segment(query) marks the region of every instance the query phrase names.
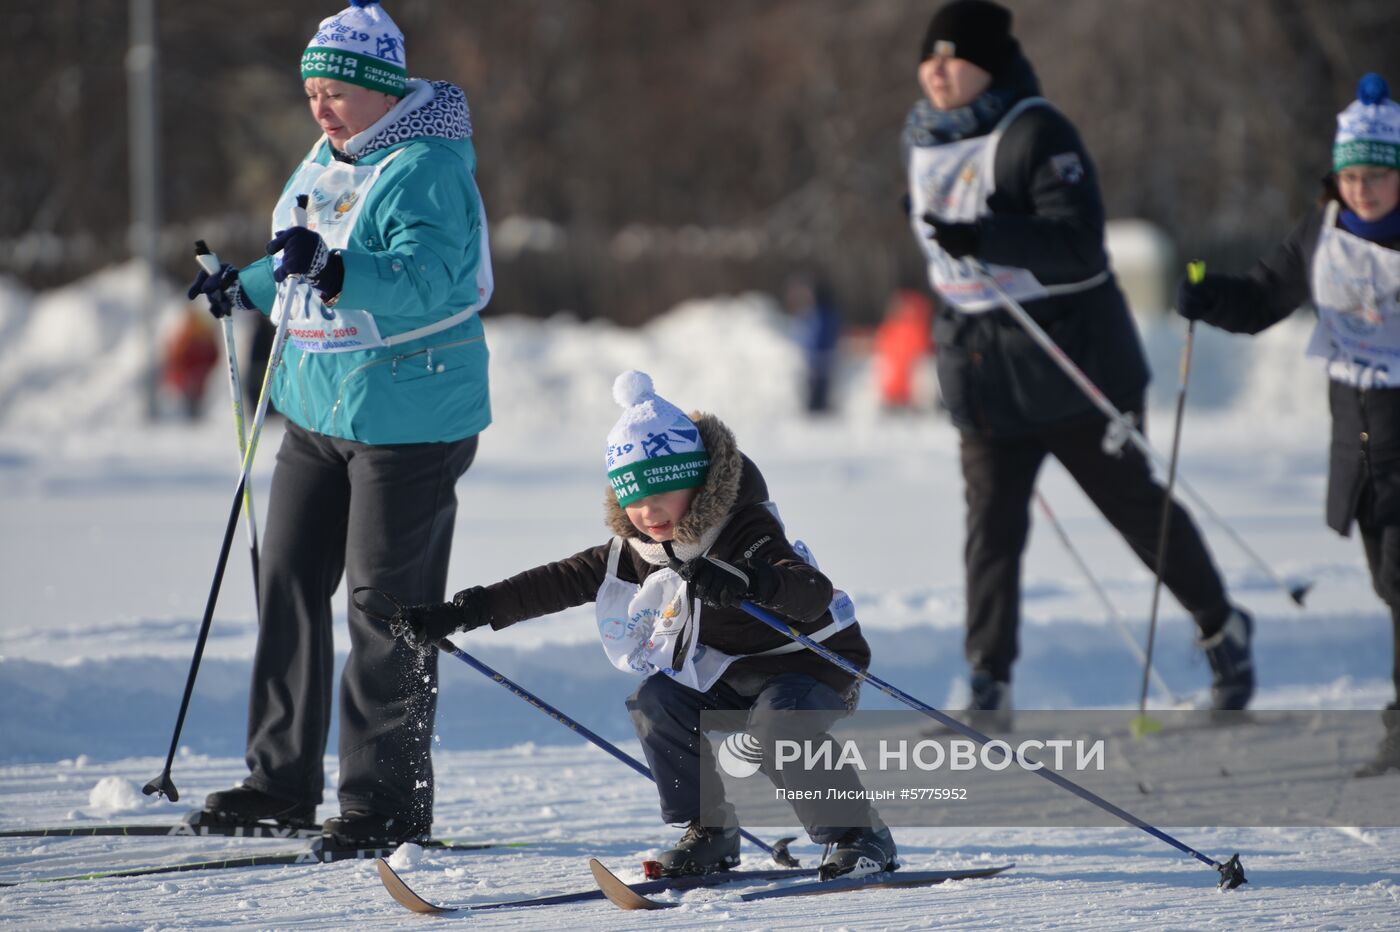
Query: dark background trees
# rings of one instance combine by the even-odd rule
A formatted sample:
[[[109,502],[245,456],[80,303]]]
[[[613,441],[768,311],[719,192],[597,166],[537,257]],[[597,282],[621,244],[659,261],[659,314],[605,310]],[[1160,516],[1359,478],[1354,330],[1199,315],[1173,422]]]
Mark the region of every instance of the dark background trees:
[[[390,0],[388,9],[405,32],[410,74],[460,83],[472,104],[481,188],[493,223],[498,312],[546,314],[562,309],[636,323],[689,296],[778,287],[788,271],[821,269],[854,319],[874,319],[891,287],[921,282],[920,260],[897,205],[903,189],[897,134],[912,100],[919,38],[937,2],[825,0]],[[1359,74],[1376,69],[1400,86],[1400,6],[1390,0],[1005,0],[1047,95],[1079,125],[1101,171],[1110,216],[1147,218],[1165,228],[1183,248],[1229,266],[1279,236],[1312,196],[1328,164],[1335,113],[1349,101]],[[0,184],[0,270],[42,287],[127,256],[126,0],[3,0],[7,52],[0,60],[6,138]],[[205,236],[230,260],[250,260],[265,240],[267,213],[287,173],[317,136],[302,97],[296,63],[318,20],[340,8],[340,1],[166,3],[160,9],[164,257],[172,278],[187,276],[189,241]]]

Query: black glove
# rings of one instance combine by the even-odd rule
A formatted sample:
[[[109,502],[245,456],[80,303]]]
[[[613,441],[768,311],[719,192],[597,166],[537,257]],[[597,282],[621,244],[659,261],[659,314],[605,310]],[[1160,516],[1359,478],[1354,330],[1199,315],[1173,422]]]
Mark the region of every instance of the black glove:
[[[481,587],[475,587],[456,593],[452,602],[404,606],[398,609],[390,623],[391,633],[420,648],[431,648],[444,638],[454,633],[470,631],[489,623],[489,615],[484,605],[485,590]]]
[[[283,259],[274,273],[274,280],[281,284],[289,275],[300,275],[317,287],[324,299],[332,299],[342,291],[344,276],[344,263],[338,251],[330,252],[321,236],[305,227],[298,226],[278,231],[266,247],[267,255],[274,255],[280,251]]]
[[[955,259],[960,259],[977,253],[980,245],[980,231],[977,223],[962,223],[948,222],[941,220],[931,213],[927,213],[921,218],[933,228],[930,238],[934,239],[943,250]]]
[[[255,307],[243,292],[238,281],[238,271],[232,264],[224,263],[216,274],[211,275],[202,268],[188,290],[187,297],[192,301],[200,294],[204,294],[208,301],[211,314],[216,318],[226,317],[234,310],[255,310]]]
[[[1221,276],[1206,274],[1202,281],[1194,283],[1185,278],[1179,283],[1176,305],[1177,313],[1189,320],[1200,320],[1209,316],[1220,304],[1224,296]]]
[[[688,583],[690,594],[709,607],[734,608],[746,600],[758,603],[766,602],[776,593],[778,586],[777,576],[771,565],[760,561],[742,560],[736,566],[711,557],[703,556],[688,561],[676,571]]]

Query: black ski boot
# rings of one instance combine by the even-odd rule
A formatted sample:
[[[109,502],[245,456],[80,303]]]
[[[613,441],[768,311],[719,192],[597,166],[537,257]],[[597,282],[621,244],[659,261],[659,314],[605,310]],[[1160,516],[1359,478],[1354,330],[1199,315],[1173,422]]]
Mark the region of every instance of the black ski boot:
[[[975,669],[970,676],[971,700],[964,710],[952,713],[957,720],[976,730],[993,734],[1009,732],[1013,729],[1013,715],[1010,682],[995,679],[992,674]],[[935,738],[959,734],[956,730],[937,722],[920,732],[925,737]]]
[[[897,869],[897,848],[887,827],[875,828],[853,827],[828,849],[819,867],[819,875],[822,880],[844,875],[857,876]]]
[[[1385,735],[1379,743],[1374,757],[1358,767],[1354,774],[1355,778],[1366,778],[1379,776],[1392,772],[1400,773],[1400,703],[1393,703],[1382,713],[1382,719],[1385,725]]]
[[[1213,674],[1211,693],[1212,699],[1211,711],[1236,711],[1245,709],[1254,693],[1255,685],[1251,648],[1253,628],[1252,616],[1240,609],[1232,607],[1223,627],[1211,637],[1198,640],[1197,644],[1205,653]]]
[[[738,826],[714,827],[705,827],[697,820],[691,822],[682,837],[673,848],[657,857],[655,870],[658,876],[670,877],[694,874],[705,874],[732,869],[739,864],[740,836]]]
[[[374,848],[396,846],[403,843],[421,843],[429,840],[431,833],[431,822],[383,815],[359,810],[350,810],[323,822],[323,838],[332,846],[346,848]]]
[[[315,816],[316,804],[297,803],[275,797],[254,788],[244,785],[210,794],[206,797],[204,811],[198,814],[200,822],[214,822],[222,824],[247,825],[270,822],[296,828],[316,828]]]
[[[1012,711],[1011,688],[1009,682],[995,679],[992,674],[981,671],[974,671],[970,679],[971,701],[967,709],[967,723],[983,732],[1004,732],[1012,730],[1013,716]]]

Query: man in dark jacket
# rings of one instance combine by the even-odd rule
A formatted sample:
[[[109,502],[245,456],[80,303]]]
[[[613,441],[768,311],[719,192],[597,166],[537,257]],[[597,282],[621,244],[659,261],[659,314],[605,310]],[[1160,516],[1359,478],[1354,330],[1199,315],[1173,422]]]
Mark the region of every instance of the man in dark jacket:
[[[632,371],[617,378],[613,395],[625,411],[608,437],[607,462],[611,490],[605,505],[611,540],[562,560],[535,567],[501,582],[458,592],[452,603],[404,608],[398,623],[411,640],[430,647],[449,634],[489,625],[494,629],[590,602],[595,603],[600,639],[614,666],[645,677],[627,705],[657,786],[664,822],[689,824],[681,841],[657,859],[667,874],[704,873],[737,865],[740,835],[732,806],[700,788],[720,786],[715,758],[702,734],[701,712],[747,712],[744,732],[766,750],[762,768],[777,786],[794,790],[801,773],[773,767],[771,749],[779,728],[811,728],[801,736],[816,743],[830,739],[824,730],[855,708],[856,678],[746,614],[739,603],[753,601],[864,670],[871,656],[851,603],[787,538],[760,471],[738,448],[731,431],[714,415],[684,413],[654,392],[649,376]],[[864,802],[838,808],[796,795],[793,807],[814,842],[831,846],[820,867],[826,876],[892,869],[897,848],[877,812]],[[818,777],[845,800],[864,796],[854,770],[841,767]]]
[[[1010,670],[1018,652],[1021,560],[1029,528],[1029,506],[1038,470],[1047,453],[1060,461],[1148,567],[1155,570],[1164,495],[1144,457],[1130,446],[1113,455],[1103,449],[1107,419],[1006,310],[985,275],[1019,303],[1116,407],[1141,421],[1149,374],[1140,341],[1103,249],[1104,212],[1094,166],[1071,122],[1040,97],[1037,79],[1010,31],[1011,13],[989,0],[953,0],[935,14],[923,43],[917,77],[925,94],[908,115],[903,138],[913,228],[926,253],[931,283],[941,303],[934,327],[942,398],[961,434],[961,456],[968,508],[966,525],[967,657],[972,669],[972,710],[1010,711]],[[1212,705],[1219,709],[1241,709],[1252,696],[1251,618],[1229,602],[1218,571],[1190,515],[1173,502],[1162,582],[1193,616],[1213,672]]]

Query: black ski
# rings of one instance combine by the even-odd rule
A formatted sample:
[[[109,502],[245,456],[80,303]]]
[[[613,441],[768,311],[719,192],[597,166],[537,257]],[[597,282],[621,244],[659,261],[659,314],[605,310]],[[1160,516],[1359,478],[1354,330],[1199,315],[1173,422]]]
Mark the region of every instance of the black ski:
[[[396,901],[411,911],[427,914],[447,914],[567,904],[604,899],[606,894],[600,888],[519,900],[475,904],[453,905],[436,904],[422,898],[405,883],[384,860],[377,861],[378,873],[385,888]],[[703,875],[692,875],[648,881],[633,885],[631,889],[642,894],[663,892],[669,890],[685,890],[736,883],[768,882],[792,877],[807,878],[816,876],[816,869],[773,869],[746,871],[726,871]]]
[[[313,844],[310,848],[296,852],[242,856],[222,859],[100,871],[55,877],[46,877],[15,881],[0,881],[0,887],[11,887],[24,884],[134,877],[168,873],[264,866],[316,864],[347,860],[381,859],[392,855],[398,846],[394,845],[372,848],[350,848],[332,847]],[[441,851],[465,852],[496,848],[524,847],[527,843],[521,842],[497,843],[493,842],[457,843],[447,840],[434,840],[422,844],[423,847]]]
[[[868,889],[930,886],[949,881],[990,877],[1010,869],[1014,863],[995,867],[933,871],[914,871],[884,872],[854,877],[839,877],[829,880],[821,880],[740,894],[739,900],[750,901],[796,896],[828,894]],[[596,859],[590,859],[589,865],[600,891],[610,902],[624,910],[656,910],[673,908],[681,904],[653,900],[645,896],[647,884],[627,885]],[[723,885],[725,873],[709,875],[720,879],[712,886]],[[812,876],[814,871],[789,871],[786,875],[805,873]]]
[[[109,836],[144,837],[223,837],[288,839],[321,837],[322,832],[320,824],[299,828],[268,823],[246,824],[200,824],[184,821],[170,824],[102,824],[78,826],[46,827],[0,831],[0,838],[23,837],[86,837]]]

